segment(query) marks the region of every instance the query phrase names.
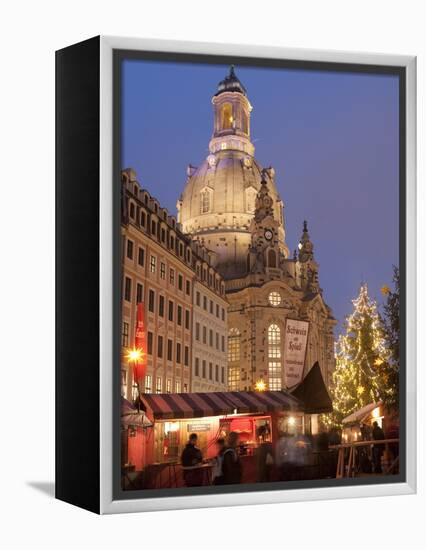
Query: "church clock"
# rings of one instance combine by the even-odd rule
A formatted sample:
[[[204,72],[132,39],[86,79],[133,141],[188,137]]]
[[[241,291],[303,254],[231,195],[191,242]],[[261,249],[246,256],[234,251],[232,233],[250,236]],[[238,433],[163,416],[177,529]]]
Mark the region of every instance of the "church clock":
[[[265,238],[267,241],[271,241],[273,237],[273,233],[270,229],[266,229],[264,234]]]

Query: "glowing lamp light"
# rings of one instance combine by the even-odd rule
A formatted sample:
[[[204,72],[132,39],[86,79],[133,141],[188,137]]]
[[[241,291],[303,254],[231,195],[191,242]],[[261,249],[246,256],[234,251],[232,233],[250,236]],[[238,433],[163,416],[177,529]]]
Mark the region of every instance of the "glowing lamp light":
[[[288,419],[288,423],[290,426],[294,426],[296,424],[296,420],[295,417],[291,416]]]
[[[133,361],[136,362],[142,359],[142,354],[141,350],[137,349],[133,349],[128,352],[127,358],[129,361]]]
[[[380,409],[381,408],[377,407],[372,411],[372,414],[373,418],[380,418]]]
[[[262,392],[266,390],[266,383],[261,379],[257,381],[255,385],[255,390],[261,392]]]

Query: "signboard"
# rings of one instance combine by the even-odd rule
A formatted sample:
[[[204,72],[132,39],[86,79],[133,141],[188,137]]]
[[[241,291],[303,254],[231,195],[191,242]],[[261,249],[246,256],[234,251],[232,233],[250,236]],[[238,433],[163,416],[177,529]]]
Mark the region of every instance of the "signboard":
[[[287,388],[293,387],[301,382],[303,374],[308,335],[309,322],[291,319],[286,319],[285,335],[284,342],[284,381]]]
[[[135,329],[135,335],[134,346],[136,350],[140,351],[140,358],[134,363],[134,380],[138,383],[144,379],[146,370],[147,360],[146,328],[145,321],[144,302],[137,304],[136,324]]]
[[[195,423],[188,423],[187,426],[187,431],[190,432],[202,432],[209,431],[210,429],[210,424],[208,423],[197,422]]]

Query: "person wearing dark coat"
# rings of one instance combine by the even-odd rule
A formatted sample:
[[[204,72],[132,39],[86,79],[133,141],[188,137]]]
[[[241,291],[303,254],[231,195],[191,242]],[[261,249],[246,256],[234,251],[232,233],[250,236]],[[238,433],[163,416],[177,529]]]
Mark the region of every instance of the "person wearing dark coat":
[[[181,462],[183,469],[183,476],[186,486],[195,486],[202,485],[202,471],[196,468],[197,465],[202,463],[203,459],[200,449],[196,446],[198,438],[197,434],[193,433],[190,436],[181,456]]]
[[[258,431],[258,436],[261,441],[257,449],[256,458],[257,482],[267,482],[272,480],[272,475],[274,460],[274,452],[272,444],[270,440],[270,435],[265,425],[261,425]]]
[[[373,453],[374,473],[382,473],[381,460],[382,455],[384,450],[384,444],[373,444]],[[384,440],[385,436],[383,430],[379,427],[376,421],[373,424],[372,436],[374,441]]]
[[[239,437],[236,432],[230,432],[228,436],[227,446],[223,454],[222,474],[223,472],[222,483],[225,484],[236,484],[241,483],[242,475],[242,468],[240,458],[237,452],[238,441]]]

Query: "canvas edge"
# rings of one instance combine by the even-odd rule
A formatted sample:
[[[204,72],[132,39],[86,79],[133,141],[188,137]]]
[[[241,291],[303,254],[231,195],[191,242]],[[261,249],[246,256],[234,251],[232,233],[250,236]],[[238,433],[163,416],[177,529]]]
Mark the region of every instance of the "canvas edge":
[[[100,268],[100,455],[100,514],[169,510],[205,507],[234,506],[252,504],[265,504],[311,500],[350,498],[411,494],[416,492],[416,441],[417,437],[416,422],[416,60],[415,56],[301,49],[290,49],[278,47],[129,38],[123,37],[101,36],[100,63]],[[113,179],[113,108],[112,77],[113,53],[114,49],[155,51],[218,55],[228,55],[267,58],[401,66],[406,68],[406,183],[407,187],[406,218],[407,315],[406,332],[407,365],[406,380],[407,401],[406,462],[407,481],[403,483],[268,491],[219,495],[199,495],[145,499],[113,500],[113,408],[112,391],[113,353],[112,349],[113,321],[112,295],[113,287],[113,257],[112,253],[113,231],[112,217],[113,205],[112,183]]]

